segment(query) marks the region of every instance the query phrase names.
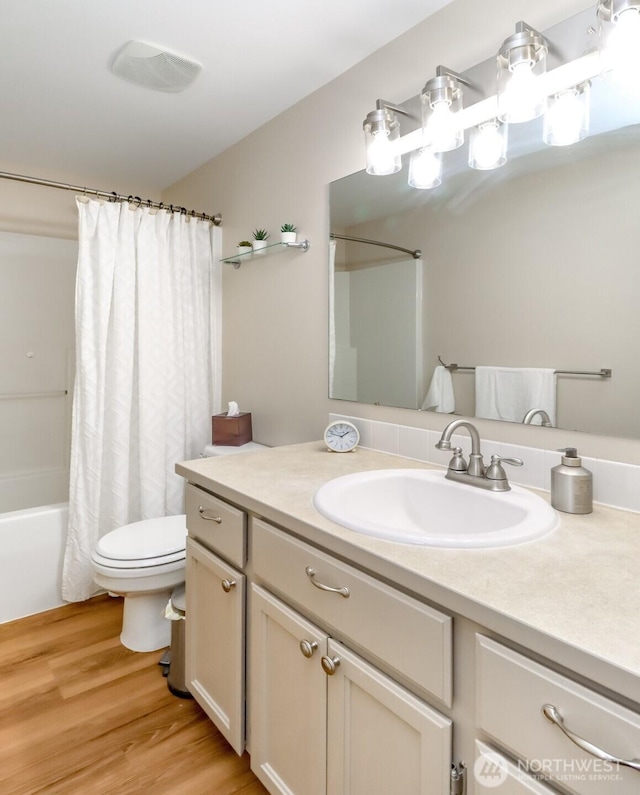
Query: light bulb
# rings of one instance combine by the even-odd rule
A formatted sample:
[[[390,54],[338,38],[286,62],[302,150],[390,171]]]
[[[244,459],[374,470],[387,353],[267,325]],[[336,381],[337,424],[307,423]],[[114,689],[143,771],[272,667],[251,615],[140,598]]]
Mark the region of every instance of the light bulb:
[[[430,147],[425,147],[413,152],[411,156],[408,182],[410,186],[420,189],[430,189],[441,185],[442,160],[439,154],[435,153]]]
[[[469,154],[469,165],[473,168],[480,170],[490,170],[506,164],[506,137],[507,127],[494,120],[480,125],[472,130],[471,135]]]
[[[385,106],[383,100],[378,100],[376,109],[367,115],[363,123],[363,129],[365,141],[366,163],[366,173],[374,175],[387,175],[395,173],[401,170],[402,164],[398,146],[400,135],[400,126],[394,111],[389,107]]]
[[[456,148],[460,145],[460,131],[458,122],[456,118],[456,114],[452,112],[449,103],[443,101],[432,104],[432,112],[426,124],[425,135],[426,140],[431,148],[436,152],[442,152],[449,151]]]
[[[544,121],[543,139],[546,144],[556,146],[564,146],[573,144],[585,138],[588,134],[589,118],[589,83],[582,85],[560,93],[550,99],[548,108]]]
[[[393,145],[389,139],[388,134],[384,131],[379,131],[372,134],[368,148],[367,155],[367,161],[369,165],[368,172],[377,175],[387,175],[395,173],[398,170],[396,166],[396,156]]]
[[[640,10],[636,7],[630,7],[619,14],[611,28],[606,47],[602,55],[603,71],[613,70],[616,74],[616,79],[620,79],[626,83],[635,84],[640,76]]]
[[[503,120],[510,122],[521,122],[528,121],[542,114],[544,107],[544,96],[541,90],[540,83],[533,70],[533,65],[526,60],[513,65],[510,72],[510,78],[501,99],[503,110],[500,115]]]

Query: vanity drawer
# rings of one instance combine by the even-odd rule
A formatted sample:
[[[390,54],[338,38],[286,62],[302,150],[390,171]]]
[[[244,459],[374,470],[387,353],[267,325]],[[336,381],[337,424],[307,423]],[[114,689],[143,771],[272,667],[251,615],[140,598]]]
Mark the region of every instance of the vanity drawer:
[[[501,755],[480,741],[476,740],[476,757],[473,769],[473,776],[475,783],[475,795],[520,795],[558,795],[557,790],[551,789],[540,781],[536,776],[532,777]]]
[[[290,536],[259,519],[253,519],[251,541],[254,572],[269,588],[300,607],[303,612],[310,614],[338,639],[367,653],[373,660],[393,669],[398,674],[450,707],[452,694],[451,658],[452,650],[452,618],[445,615]],[[320,589],[321,585],[336,589],[349,589],[347,598],[336,591]]]
[[[246,561],[246,514],[242,511],[191,484],[186,485],[186,519],[189,536],[200,541],[203,545],[219,554],[238,567],[243,568]]]
[[[640,793],[640,772],[602,759],[580,748],[542,713],[543,705],[552,705],[563,720],[566,728],[595,746],[621,759],[631,760],[640,758],[640,715],[540,664],[482,635],[477,635],[477,726],[499,744],[521,759],[528,760],[532,772],[544,772],[548,780],[560,782],[568,791],[582,795],[630,795]]]

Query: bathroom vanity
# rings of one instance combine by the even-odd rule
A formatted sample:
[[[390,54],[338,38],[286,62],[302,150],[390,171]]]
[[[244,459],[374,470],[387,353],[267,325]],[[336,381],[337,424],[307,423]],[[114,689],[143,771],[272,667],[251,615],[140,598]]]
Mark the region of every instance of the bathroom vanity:
[[[439,549],[391,542],[350,531],[322,517],[313,506],[313,495],[324,482],[356,471],[429,466],[411,460],[362,449],[352,454],[330,454],[320,442],[271,449],[226,459],[205,459],[179,464],[176,471],[187,479],[187,676],[191,692],[238,753],[249,749],[252,769],[270,792],[309,795],[325,793],[432,795],[465,792],[470,795],[494,792],[504,795],[629,795],[640,791],[640,770],[598,757],[600,749],[632,764],[640,755],[640,647],[636,629],[640,608],[636,560],[640,554],[640,515],[599,506],[588,516],[563,515],[559,529],[537,542],[493,549]]]

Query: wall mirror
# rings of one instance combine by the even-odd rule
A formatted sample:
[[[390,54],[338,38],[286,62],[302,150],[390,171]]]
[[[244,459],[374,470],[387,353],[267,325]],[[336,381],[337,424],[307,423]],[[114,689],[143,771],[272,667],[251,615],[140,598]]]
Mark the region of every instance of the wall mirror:
[[[637,196],[640,183],[640,94],[606,76],[592,79],[589,137],[572,146],[547,146],[542,143],[542,120],[509,125],[509,152],[507,165],[489,172],[469,169],[467,145],[445,155],[442,184],[433,190],[417,190],[407,185],[408,155],[400,172],[383,178],[359,172],[330,184],[331,270],[330,397],[421,410],[439,360],[461,366],[451,374],[457,415],[475,416],[475,366],[556,369],[556,427],[611,436],[640,437],[640,211]],[[418,259],[397,249],[350,241],[346,237],[378,241],[422,254]],[[593,22],[593,10],[563,23],[588,29]],[[475,68],[479,74],[496,68],[493,58]],[[596,375],[601,369],[611,369],[611,378]],[[555,28],[544,32],[553,41]]]

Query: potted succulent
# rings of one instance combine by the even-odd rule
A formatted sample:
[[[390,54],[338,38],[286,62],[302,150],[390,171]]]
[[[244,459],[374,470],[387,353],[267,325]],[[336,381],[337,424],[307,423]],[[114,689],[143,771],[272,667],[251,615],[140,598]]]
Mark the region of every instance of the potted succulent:
[[[281,226],[281,243],[295,243],[297,238],[297,230],[296,226],[290,223],[286,223]]]
[[[244,240],[237,243],[237,251],[239,255],[243,255],[252,251],[252,242]]]
[[[270,236],[269,232],[265,229],[256,229],[253,234],[252,248],[254,252],[259,251],[263,249],[267,246],[267,241]]]

